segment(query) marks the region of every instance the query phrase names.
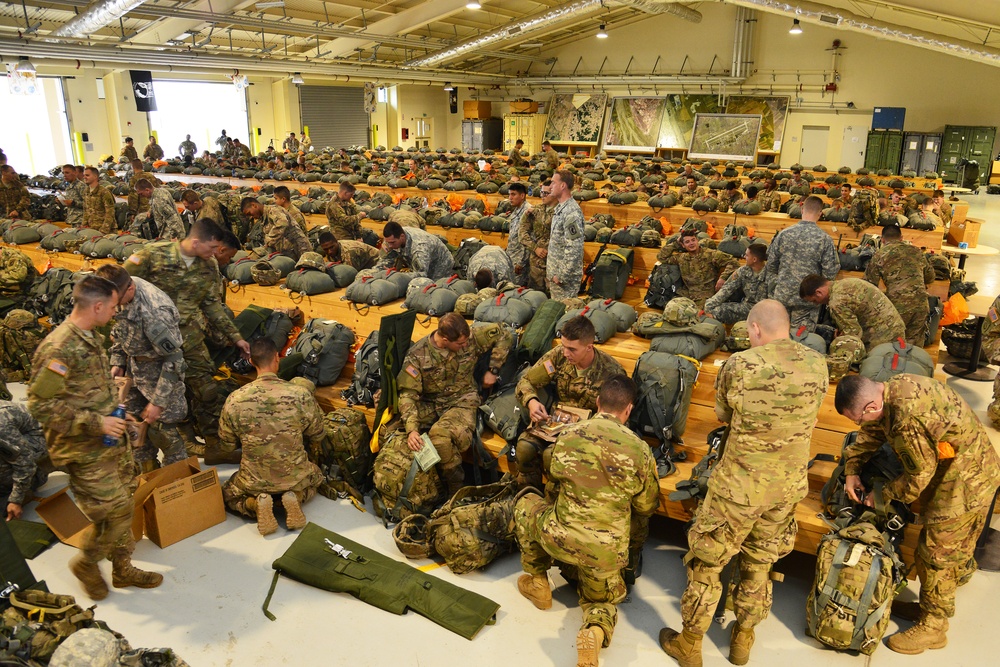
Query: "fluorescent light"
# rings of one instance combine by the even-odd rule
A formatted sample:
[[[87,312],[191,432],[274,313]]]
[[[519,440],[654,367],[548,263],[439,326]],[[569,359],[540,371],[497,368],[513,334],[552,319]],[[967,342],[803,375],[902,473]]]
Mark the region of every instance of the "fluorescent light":
[[[600,39],[604,39],[608,37],[606,30],[606,24],[600,24],[599,30],[595,36]]]
[[[802,34],[803,31],[801,27],[799,19],[793,19],[793,26],[790,28],[789,33],[795,35]]]
[[[301,85],[305,83],[303,78],[299,72],[294,72],[291,78],[291,82],[296,85]]]
[[[270,0],[272,1],[260,2],[255,3],[255,7],[258,9],[275,8],[284,7],[285,5],[284,0]]]
[[[454,90],[454,87],[450,82],[446,82],[444,86],[444,90],[449,92]]]
[[[466,4],[466,8],[472,10],[476,10],[481,9],[481,3],[474,0],[472,0]]]

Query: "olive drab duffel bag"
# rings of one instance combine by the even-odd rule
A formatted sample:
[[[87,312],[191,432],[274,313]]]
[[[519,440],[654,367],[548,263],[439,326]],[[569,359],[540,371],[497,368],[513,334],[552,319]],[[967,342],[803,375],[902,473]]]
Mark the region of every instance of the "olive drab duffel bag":
[[[375,456],[371,449],[372,434],[364,412],[349,407],[336,409],[324,415],[324,425],[327,437],[318,446],[309,448],[309,459],[321,469],[325,479],[318,490],[321,495],[333,499],[351,495],[360,500],[372,487],[372,473]]]
[[[405,297],[412,274],[400,272],[394,269],[382,270],[369,275],[360,276],[347,287],[344,298],[352,302],[378,306]]]
[[[877,382],[882,382],[896,375],[904,373],[932,377],[936,365],[930,355],[923,348],[911,346],[901,337],[892,342],[880,344],[871,349],[865,359],[861,362],[859,374]]]
[[[251,273],[251,269],[258,260],[254,258],[245,257],[230,263],[225,268],[224,273],[229,283],[235,286],[242,285],[253,284],[253,278]]]
[[[555,337],[557,324],[566,311],[566,305],[559,300],[549,299],[538,307],[523,332],[518,344],[517,357],[520,362],[528,362],[533,363],[552,348],[552,343]]]
[[[292,292],[309,296],[333,292],[338,288],[334,279],[327,271],[327,264],[317,252],[307,252],[302,255],[292,272],[288,274],[285,280],[285,288]]]
[[[499,294],[494,298],[480,303],[476,308],[474,316],[475,321],[482,322],[492,322],[506,324],[518,328],[528,323],[532,317],[534,310],[530,303],[507,294]]]
[[[608,298],[606,299],[594,299],[587,304],[589,308],[606,311],[614,317],[617,326],[617,330],[620,334],[629,331],[636,322],[638,317],[635,309],[628,304]]]
[[[672,447],[680,442],[685,430],[693,390],[698,378],[700,363],[696,360],[664,352],[649,351],[642,354],[638,359],[632,376],[637,386],[638,394],[629,422],[630,429],[643,436],[656,437],[663,446],[663,452],[669,459]]]
[[[459,296],[456,292],[432,283],[416,290],[409,290],[404,303],[404,307],[425,315],[436,317],[453,311]]]
[[[343,324],[330,319],[314,318],[308,321],[289,352],[289,356],[296,354],[303,354],[303,361],[297,372],[318,387],[332,385],[337,381],[347,361],[355,339],[354,332]]]
[[[428,472],[421,469],[407,443],[407,434],[400,429],[389,434],[375,459],[373,470],[373,483],[375,492],[373,503],[376,515],[380,517],[385,525],[396,523],[413,513],[428,516],[447,499],[447,490],[435,464]]]
[[[662,331],[653,337],[650,343],[650,350],[669,353],[702,360],[720,348],[725,341],[726,335],[724,324],[713,318],[704,317],[694,324],[684,327],[668,327],[674,331]]]
[[[602,299],[621,299],[623,295],[633,268],[634,252],[631,248],[620,248],[616,249],[605,249],[596,261],[591,277],[590,290],[590,295]]]

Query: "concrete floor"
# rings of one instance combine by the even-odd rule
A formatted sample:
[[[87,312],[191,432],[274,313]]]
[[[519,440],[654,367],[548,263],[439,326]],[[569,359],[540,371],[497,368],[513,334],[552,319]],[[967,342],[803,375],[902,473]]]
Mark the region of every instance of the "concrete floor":
[[[517,555],[508,555],[482,571],[458,577],[442,566],[431,573],[488,597],[501,604],[496,626],[487,626],[471,643],[412,613],[398,618],[347,596],[328,593],[285,579],[280,581],[270,607],[278,621],[268,621],[260,611],[271,580],[271,563],[289,547],[295,535],[282,529],[265,539],[257,535],[255,525],[229,515],[224,523],[162,550],[146,539],[137,544],[135,564],[164,573],[164,586],[150,591],[115,591],[97,606],[97,616],[125,635],[135,646],[170,646],[193,666],[349,665],[353,667],[384,665],[571,665],[575,659],[575,637],[581,617],[575,594],[554,571],[555,599],[552,610],[540,612],[518,594],[515,583],[520,571]],[[947,665],[957,667],[997,664],[989,657],[990,635],[1000,631],[996,600],[1000,597],[1000,574],[980,573],[959,593],[957,616],[952,620],[948,647],[918,656],[901,656],[882,647],[869,659],[829,651],[803,633],[805,598],[813,577],[815,558],[795,553],[778,564],[787,580],[775,586],[773,615],[759,628],[751,664],[776,666],[791,665]],[[602,653],[604,665],[673,665],[657,644],[656,635],[663,625],[679,626],[679,600],[686,582],[681,560],[684,550],[680,523],[657,518],[646,547],[644,573],[621,610],[613,645]],[[351,503],[318,497],[304,508],[309,520],[403,561],[391,537],[374,516],[357,510]],[[90,603],[65,566],[75,550],[59,543],[29,563],[37,578],[46,580],[52,591],[74,594],[84,606]],[[972,196],[970,215],[995,221],[984,228],[979,241],[1000,248],[1000,196]],[[978,281],[982,293],[1000,293],[1000,257],[975,257],[967,263],[969,279]],[[731,613],[725,627],[713,625],[704,649],[706,665],[726,665]],[[983,418],[991,395],[992,384],[949,380]],[[65,475],[55,473],[41,493],[46,495],[66,484]],[[236,466],[220,466],[220,476],[227,479]],[[24,518],[38,520],[31,505]],[[995,443],[1000,441],[1000,433],[990,428]],[[915,596],[915,584],[903,596]],[[893,618],[889,634],[899,627]]]

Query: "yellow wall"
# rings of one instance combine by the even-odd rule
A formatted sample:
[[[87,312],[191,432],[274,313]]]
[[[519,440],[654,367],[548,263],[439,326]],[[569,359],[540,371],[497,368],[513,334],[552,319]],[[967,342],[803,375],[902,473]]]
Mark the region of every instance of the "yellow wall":
[[[102,153],[112,153],[112,144],[109,133],[108,111],[105,101],[98,98],[98,87],[97,82],[103,78],[100,70],[84,70],[72,78],[65,78],[66,101],[70,119],[70,132],[86,133],[88,137],[88,144],[92,145],[92,150],[87,151],[85,146],[84,160],[85,164],[96,164]]]

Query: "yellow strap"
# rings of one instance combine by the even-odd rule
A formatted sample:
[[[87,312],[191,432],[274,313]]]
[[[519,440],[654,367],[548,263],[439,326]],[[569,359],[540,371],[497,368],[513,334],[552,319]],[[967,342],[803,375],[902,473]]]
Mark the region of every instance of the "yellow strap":
[[[624,262],[628,261],[627,257],[626,257],[619,252],[614,250],[610,251],[605,250],[606,254],[610,254],[615,256],[619,258]]]
[[[373,453],[377,453],[379,450],[379,434],[382,427],[390,421],[393,415],[391,407],[387,407],[382,416],[380,421],[373,430],[373,435],[370,444],[370,448]]]
[[[436,561],[420,567],[415,568],[422,572],[426,572],[442,567],[445,563]]]
[[[696,370],[696,376],[693,388],[698,388],[698,381],[700,377],[700,370],[702,365],[701,361],[691,357],[684,355],[679,354],[675,356],[685,359],[691,362],[695,366]]]

